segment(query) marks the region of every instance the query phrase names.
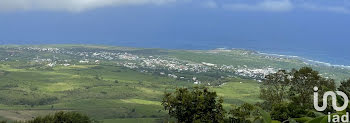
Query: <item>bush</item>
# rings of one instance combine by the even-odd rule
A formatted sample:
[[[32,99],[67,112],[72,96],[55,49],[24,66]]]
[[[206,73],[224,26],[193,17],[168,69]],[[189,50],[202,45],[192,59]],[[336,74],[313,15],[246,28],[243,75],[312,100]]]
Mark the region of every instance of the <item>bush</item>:
[[[41,117],[36,117],[35,119],[25,122],[28,123],[93,123],[93,120],[92,120],[86,115],[76,112],[65,112],[61,111],[51,115],[49,115]]]
[[[238,107],[236,107],[230,110],[229,113],[231,116],[230,118],[232,122],[245,123],[250,123],[252,122],[246,119],[250,118],[254,109],[254,105],[252,105],[248,103],[244,103],[242,106]]]
[[[280,103],[278,104],[274,104],[272,109],[271,114],[272,119],[280,121],[285,121],[289,119],[290,118],[298,118],[306,116],[309,113],[304,109],[306,108],[298,105],[295,105],[291,103]]]
[[[191,90],[190,90],[186,88],[179,88],[173,93],[166,93],[163,98],[162,104],[164,107],[166,111],[167,109],[170,116],[175,118],[180,122],[214,122],[219,123],[224,121],[225,113],[226,113],[222,106],[223,100],[223,99],[218,97],[216,93],[217,92],[212,92],[208,90],[209,89],[204,87],[204,88],[195,87]]]

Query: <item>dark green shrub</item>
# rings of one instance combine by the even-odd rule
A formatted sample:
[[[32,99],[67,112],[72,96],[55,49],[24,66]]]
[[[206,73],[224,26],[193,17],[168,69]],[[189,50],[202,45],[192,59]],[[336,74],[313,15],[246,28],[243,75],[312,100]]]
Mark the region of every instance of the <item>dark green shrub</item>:
[[[61,111],[51,115],[44,116],[42,117],[40,116],[33,119],[34,120],[27,121],[27,123],[93,123],[93,120],[92,120],[86,115],[76,112],[65,112]]]

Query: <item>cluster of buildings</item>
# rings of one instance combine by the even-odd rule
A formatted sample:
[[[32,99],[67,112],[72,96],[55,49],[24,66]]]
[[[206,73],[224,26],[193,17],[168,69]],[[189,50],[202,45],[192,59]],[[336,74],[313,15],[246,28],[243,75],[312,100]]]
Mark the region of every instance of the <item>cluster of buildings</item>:
[[[61,54],[71,56],[71,59],[65,58],[61,59],[55,56],[51,58],[41,58],[37,57],[32,59],[32,62],[41,63],[45,63],[49,67],[53,67],[57,65],[68,66],[78,64],[99,64],[104,61],[112,61],[117,64],[131,69],[159,69],[171,71],[175,72],[166,75],[172,78],[181,78],[175,73],[177,72],[186,71],[198,73],[202,73],[210,71],[220,71],[229,72],[236,75],[258,79],[262,79],[266,75],[276,72],[276,69],[271,67],[261,68],[251,68],[245,65],[243,66],[221,65],[210,63],[204,61],[200,63],[191,62],[163,56],[150,56],[136,55],[132,53],[124,51],[112,50],[95,49],[91,50],[84,49],[62,48],[48,48],[26,47],[20,47],[16,50],[25,50],[39,52],[47,52],[57,54]],[[201,82],[194,78],[194,84],[200,84]],[[161,75],[165,74],[164,72],[160,72]]]

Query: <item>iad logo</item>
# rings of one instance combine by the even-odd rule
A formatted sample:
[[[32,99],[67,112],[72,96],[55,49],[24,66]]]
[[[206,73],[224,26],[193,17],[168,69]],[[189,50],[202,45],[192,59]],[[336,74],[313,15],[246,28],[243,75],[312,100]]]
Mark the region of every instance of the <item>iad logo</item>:
[[[347,108],[349,100],[347,95],[343,92],[339,91],[332,92],[334,91],[328,91],[324,93],[322,101],[323,101],[323,103],[322,107],[319,107],[318,102],[318,87],[314,87],[314,108],[318,111],[324,111],[327,107],[327,102],[328,96],[331,96],[332,102],[332,106],[334,110],[339,111],[343,111]],[[331,122],[331,119],[332,119],[332,122],[345,122],[349,122],[349,114],[347,111],[346,115],[341,116],[341,117],[338,115],[332,115],[332,118],[331,117],[330,112],[328,114],[328,122]],[[337,98],[336,94],[340,95],[344,100],[344,102],[343,106],[339,107],[337,105]]]
[[[334,110],[338,111],[342,111],[346,109],[348,105],[349,99],[348,101],[348,96],[344,93],[340,91],[336,91],[336,93],[332,92],[334,91],[329,91],[325,92],[325,94],[323,96],[323,103],[322,107],[319,107],[318,102],[318,87],[314,87],[314,108],[318,111],[324,111],[327,107],[327,102],[328,96],[331,96],[332,100],[332,106]],[[339,107],[337,105],[336,94],[340,95],[343,99],[344,97],[344,102],[343,106]]]

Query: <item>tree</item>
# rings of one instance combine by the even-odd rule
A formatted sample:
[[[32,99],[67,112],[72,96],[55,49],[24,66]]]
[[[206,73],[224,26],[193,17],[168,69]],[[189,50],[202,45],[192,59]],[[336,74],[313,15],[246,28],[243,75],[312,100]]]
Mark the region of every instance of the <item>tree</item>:
[[[275,104],[272,106],[271,117],[276,120],[281,121],[286,121],[291,118],[296,118],[303,117],[303,115],[309,113],[302,107],[297,105],[291,104],[293,103],[281,102],[283,103]]]
[[[343,92],[347,95],[350,95],[350,79],[349,79],[346,81],[341,82],[341,84],[338,89],[338,90]]]
[[[271,114],[272,118],[277,120],[284,121],[290,118],[300,117],[307,114],[310,110],[314,110],[313,105],[313,95],[314,91],[313,89],[316,85],[318,88],[319,95],[323,95],[324,92],[329,91],[335,91],[336,87],[334,81],[335,80],[325,78],[321,76],[318,72],[309,67],[304,67],[297,70],[293,69],[290,73],[283,70],[276,73],[271,74],[267,76],[260,87],[261,88],[260,93],[260,99],[266,100],[260,105],[266,110],[271,110]]]
[[[248,103],[245,103],[239,107],[234,108],[229,111],[230,116],[231,114],[230,120],[231,118],[231,122],[238,123],[249,123],[252,121],[247,120],[250,116],[251,118],[252,111],[253,111],[255,107],[252,105]]]
[[[203,87],[195,87],[191,90],[190,90],[186,88],[179,88],[173,93],[165,93],[162,103],[163,107],[164,105],[165,110],[168,110],[169,114],[171,117],[175,117],[178,121],[179,122],[183,123],[183,122],[187,123],[196,122],[208,122],[208,123],[212,122],[217,123],[224,122],[225,113],[226,113],[222,106],[223,100],[222,98],[218,98],[216,92],[212,92],[207,89],[209,88]]]
[[[314,93],[313,87],[318,86],[320,95],[326,91],[334,91],[336,88],[334,80],[325,78],[320,76],[318,72],[309,67],[304,67],[298,70],[293,69],[292,72],[287,72],[283,70],[273,74],[268,75],[261,86],[261,91],[260,98],[265,100],[269,105],[278,104],[285,101],[290,101],[296,105],[305,106],[312,109],[313,99],[313,91]]]
[[[27,122],[30,123],[92,123],[93,121],[87,116],[83,114],[76,112],[66,112],[60,111],[62,112],[58,112],[53,115],[49,115],[42,117],[37,117],[34,119],[30,121]]]
[[[349,96],[350,94],[350,79],[347,80],[340,83],[342,84],[339,86],[338,90],[343,92],[347,95]],[[344,99],[338,95],[337,97],[337,101],[339,105],[343,105],[344,103]],[[350,112],[350,108],[349,105],[346,109],[346,112]],[[329,102],[328,104],[330,104]]]
[[[284,70],[281,70],[276,73],[271,74],[266,76],[264,81],[260,87],[260,98],[265,100],[267,104],[271,105],[280,103],[286,100],[288,96],[288,84],[289,86],[291,79],[290,81],[291,76],[289,73]]]
[[[86,115],[76,112],[67,112],[59,111],[61,112],[56,112],[56,113],[52,115],[50,114],[42,117],[42,116],[37,117],[32,120],[26,121],[14,121],[14,123],[91,123],[98,122],[91,119]],[[0,123],[5,123],[8,121],[0,121]]]
[[[312,89],[316,86],[318,87],[320,95],[323,95],[324,92],[329,91],[335,91],[336,89],[335,83],[334,80],[330,79],[322,78],[324,77],[320,76],[318,72],[309,67],[304,67],[299,70],[293,70],[292,75],[291,84],[289,91],[289,97],[291,101],[295,104],[308,107],[313,108],[313,96],[314,90]]]

